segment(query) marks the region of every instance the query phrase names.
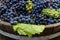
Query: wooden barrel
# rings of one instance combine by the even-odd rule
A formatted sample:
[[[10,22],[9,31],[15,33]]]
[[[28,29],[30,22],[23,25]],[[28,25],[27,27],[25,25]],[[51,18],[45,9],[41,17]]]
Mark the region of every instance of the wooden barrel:
[[[0,34],[7,37],[18,40],[47,40],[52,39],[56,37],[60,36],[60,23],[50,24],[51,25],[46,25],[45,30],[39,35],[35,35],[31,38],[29,38],[26,36],[19,36],[15,31],[14,33],[13,26],[11,24],[3,21],[0,21]]]

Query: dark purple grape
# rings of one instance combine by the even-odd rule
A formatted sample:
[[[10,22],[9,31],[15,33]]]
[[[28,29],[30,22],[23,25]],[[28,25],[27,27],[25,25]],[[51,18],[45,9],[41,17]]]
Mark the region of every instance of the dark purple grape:
[[[48,17],[42,14],[42,10],[45,8],[56,9],[60,8],[60,0],[52,0],[52,2],[48,0],[49,1],[45,0],[47,1],[41,0],[30,0],[32,1],[34,5],[33,9],[31,13],[27,12],[26,8],[26,4],[28,4],[28,1],[27,3],[28,0],[5,0],[7,1],[0,0],[0,1],[2,4],[0,7],[0,20],[6,21],[12,24],[13,25],[14,24],[21,23],[34,24],[41,25],[42,24],[47,25],[48,24],[52,24],[60,22],[60,18],[56,19],[52,18],[53,17]]]

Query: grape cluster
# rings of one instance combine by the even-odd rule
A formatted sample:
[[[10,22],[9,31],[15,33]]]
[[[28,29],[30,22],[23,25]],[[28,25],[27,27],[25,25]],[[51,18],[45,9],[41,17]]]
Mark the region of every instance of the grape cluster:
[[[43,15],[42,11],[43,9],[49,8],[49,9],[54,9],[57,10],[58,12],[60,12],[59,9],[60,8],[60,0],[57,0],[57,1],[49,1],[49,0],[48,1],[47,0],[0,0],[0,20],[2,20],[11,23],[11,24],[17,24],[17,23],[37,24],[37,25],[44,24],[45,26],[46,24],[53,24],[54,23],[60,22],[60,16],[58,16],[58,18],[48,17],[49,16]],[[58,9],[58,10],[57,9]],[[52,14],[52,13],[51,13]]]
[[[15,24],[13,28],[15,32],[16,31],[19,35],[24,35],[30,37],[31,37],[36,34],[40,34],[42,31],[43,33],[43,31],[45,27],[45,25],[34,25],[28,24],[18,23],[16,26]],[[30,27],[29,28],[29,26],[30,26]]]
[[[26,5],[26,9],[28,12],[32,12],[33,11],[34,3],[33,5],[32,1],[28,0],[28,4]]]
[[[54,18],[58,18],[59,16],[59,12],[54,9],[50,10],[52,9],[43,9],[42,12],[44,15],[49,16]]]

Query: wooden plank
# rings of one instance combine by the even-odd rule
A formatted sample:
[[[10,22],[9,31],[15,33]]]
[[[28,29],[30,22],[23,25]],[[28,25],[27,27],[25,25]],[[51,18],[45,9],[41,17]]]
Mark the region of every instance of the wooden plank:
[[[45,30],[39,35],[44,36],[52,34],[53,30],[53,28],[45,28]]]
[[[6,40],[6,38],[4,36],[0,35],[0,40]]]
[[[53,32],[54,33],[60,32],[60,26],[56,26],[58,27],[54,27]]]
[[[5,31],[10,33],[14,33],[13,28],[13,26],[9,23],[2,21],[0,21],[0,29],[4,30]]]
[[[60,36],[52,39],[50,40],[60,40]]]
[[[13,28],[13,26],[9,23],[2,21],[0,21],[0,29],[1,29],[5,31],[10,33],[14,33]],[[45,35],[51,34],[53,29],[53,27],[56,27],[57,26],[60,25],[60,23],[57,23],[56,26],[54,26],[56,24],[50,25],[46,25],[46,28],[42,34]]]
[[[43,33],[41,33],[41,37],[42,35],[49,35],[51,34],[54,33],[55,30],[57,32],[57,29],[58,31],[60,30],[60,27],[57,27],[57,26],[60,26],[60,23],[55,23],[55,24],[46,25],[46,28]],[[4,31],[15,34],[15,32],[13,31],[13,26],[9,23],[3,21],[0,21],[0,29],[2,29]],[[59,30],[58,29],[59,28]],[[56,27],[57,27],[57,28]],[[56,29],[55,28],[56,28]]]

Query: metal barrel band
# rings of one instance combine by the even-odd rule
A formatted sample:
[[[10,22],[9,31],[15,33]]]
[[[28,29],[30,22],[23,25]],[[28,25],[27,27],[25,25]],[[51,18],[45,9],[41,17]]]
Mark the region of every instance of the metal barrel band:
[[[0,34],[7,37],[18,40],[26,40],[24,39],[29,40],[47,40],[52,39],[56,37],[60,36],[60,32],[47,36],[43,36],[36,38],[38,37],[27,38],[29,37],[21,36],[17,35],[5,32],[1,30],[0,29]]]

